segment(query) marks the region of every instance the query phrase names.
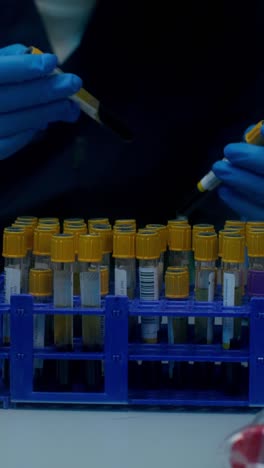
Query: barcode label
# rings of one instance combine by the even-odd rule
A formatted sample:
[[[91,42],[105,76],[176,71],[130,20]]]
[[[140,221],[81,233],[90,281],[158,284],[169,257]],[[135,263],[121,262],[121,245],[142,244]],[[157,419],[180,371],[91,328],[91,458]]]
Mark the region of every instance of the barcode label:
[[[139,270],[140,293],[140,299],[143,300],[158,300],[159,296],[158,279],[158,267],[152,267],[148,268],[144,267],[140,267]]]
[[[235,305],[235,281],[236,279],[234,274],[232,273],[228,273],[224,272],[223,279],[223,305],[226,307],[231,307]]]
[[[127,271],[124,269],[119,268],[115,268],[115,295],[126,296],[127,294]]]

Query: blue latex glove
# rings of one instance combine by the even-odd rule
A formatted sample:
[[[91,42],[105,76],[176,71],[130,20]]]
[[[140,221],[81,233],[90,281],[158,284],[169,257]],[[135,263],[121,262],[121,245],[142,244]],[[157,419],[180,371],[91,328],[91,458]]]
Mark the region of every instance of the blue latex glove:
[[[57,57],[52,54],[35,55],[25,54],[26,47],[22,45],[13,45],[0,50],[0,160],[6,159],[31,141],[39,130],[45,130],[50,122],[60,121],[73,122],[78,118],[80,111],[78,105],[66,98],[79,90],[82,85],[81,79],[77,76],[72,74],[50,75],[57,65]]]
[[[264,147],[241,142],[227,145],[224,149],[224,156],[229,161],[218,161],[214,164],[212,169],[217,177],[223,182],[217,191],[221,199],[238,214],[246,219],[257,220],[264,220]],[[264,137],[264,129],[262,126],[261,132]]]

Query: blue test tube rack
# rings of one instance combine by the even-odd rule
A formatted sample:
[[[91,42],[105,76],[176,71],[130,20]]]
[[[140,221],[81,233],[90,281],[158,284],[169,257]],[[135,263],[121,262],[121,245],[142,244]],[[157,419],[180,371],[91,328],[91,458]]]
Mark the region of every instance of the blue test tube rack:
[[[264,298],[253,298],[240,307],[224,308],[219,300],[212,303],[198,303],[191,298],[185,301],[163,300],[150,302],[130,301],[125,297],[107,296],[100,309],[84,309],[77,307],[70,309],[56,309],[56,313],[79,315],[105,315],[105,343],[103,352],[85,352],[77,347],[71,352],[61,352],[52,347],[40,349],[33,349],[33,313],[54,314],[55,310],[52,306],[34,304],[31,295],[13,295],[10,304],[0,304],[0,318],[6,313],[11,313],[11,346],[0,346],[0,362],[9,361],[10,381],[6,388],[2,381],[0,388],[0,399],[4,408],[13,407],[19,404],[80,404],[168,406],[253,407],[264,406]],[[210,345],[197,345],[193,344],[171,345],[164,343],[150,345],[137,342],[129,343],[128,334],[130,315],[140,316],[194,317],[198,316],[215,317],[238,317],[249,320],[249,336],[247,344],[239,349],[223,350],[221,343]],[[130,363],[139,361],[158,362],[242,363],[248,363],[248,380],[246,384],[247,392],[229,395],[218,389],[197,391],[193,388],[178,390],[171,388],[164,388],[152,390],[130,387],[128,375]],[[33,383],[33,362],[36,358],[46,360],[56,360],[61,359],[81,361],[88,360],[104,360],[104,390],[96,392],[76,391],[67,392],[43,391],[35,391]]]

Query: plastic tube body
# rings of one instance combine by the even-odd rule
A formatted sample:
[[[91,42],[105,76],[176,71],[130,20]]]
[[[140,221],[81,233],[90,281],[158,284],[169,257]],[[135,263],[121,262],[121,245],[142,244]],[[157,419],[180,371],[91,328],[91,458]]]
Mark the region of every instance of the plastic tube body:
[[[216,279],[216,272],[215,261],[196,261],[195,284],[195,297],[196,301],[212,302],[214,300]],[[209,317],[197,317],[195,320],[195,333],[196,341],[200,343],[204,343],[211,344],[213,341],[213,318]]]
[[[139,280],[140,296],[140,300],[146,301],[159,300],[158,268],[158,258],[153,260],[139,260]],[[159,317],[141,317],[141,330],[142,338],[143,342],[148,343],[157,343],[158,339],[159,321]]]
[[[222,286],[223,302],[224,307],[229,307],[238,306],[242,305],[242,300],[244,292],[244,280],[243,273],[244,263],[237,263],[223,262],[222,266],[223,270]],[[234,336],[239,337],[240,333],[241,321],[237,322],[237,329],[235,329],[235,323],[234,318],[223,318],[223,336],[222,340],[224,349],[230,349],[231,341],[234,337]]]
[[[5,264],[4,271],[5,275],[4,278],[5,284],[4,288],[5,294],[5,303],[10,304],[11,294],[20,294],[26,292],[27,282],[28,282],[26,277],[28,269],[26,263],[26,257],[23,258],[5,258]],[[10,314],[4,314],[3,321],[3,343],[8,345],[10,342]]]

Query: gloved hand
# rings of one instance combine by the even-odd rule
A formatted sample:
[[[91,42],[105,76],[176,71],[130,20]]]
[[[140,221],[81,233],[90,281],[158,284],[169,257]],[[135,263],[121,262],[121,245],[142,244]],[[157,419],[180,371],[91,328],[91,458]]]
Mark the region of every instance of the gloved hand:
[[[249,220],[264,220],[264,147],[241,142],[227,145],[224,149],[224,155],[227,161],[218,161],[214,164],[212,169],[215,174],[222,182],[218,190],[219,197],[230,207],[242,217]],[[264,137],[264,128],[263,126],[261,132]]]
[[[13,45],[0,50],[0,160],[7,158],[29,143],[40,130],[45,130],[50,122],[60,121],[71,122],[76,121],[80,113],[79,106],[66,98],[77,92],[83,84],[78,76],[72,74],[50,75],[57,65],[57,57],[52,54],[35,55],[25,54],[26,47],[22,45]]]

